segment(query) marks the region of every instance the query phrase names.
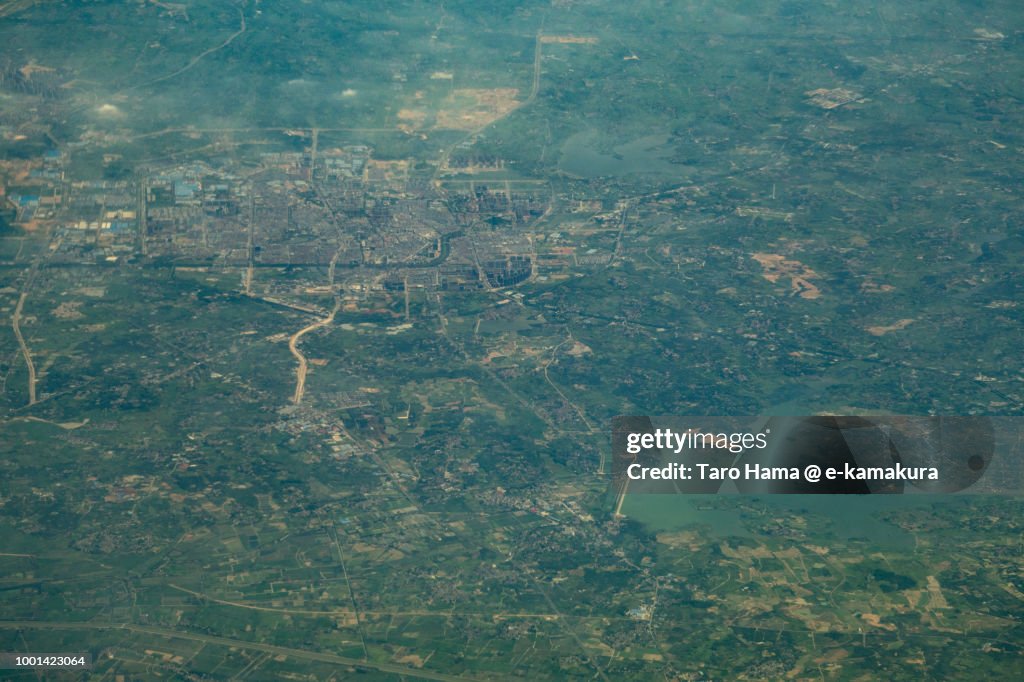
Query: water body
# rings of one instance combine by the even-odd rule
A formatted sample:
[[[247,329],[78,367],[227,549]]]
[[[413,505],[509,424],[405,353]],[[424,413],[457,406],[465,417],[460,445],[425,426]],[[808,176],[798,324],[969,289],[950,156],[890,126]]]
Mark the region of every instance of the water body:
[[[667,134],[650,134],[611,148],[610,152],[600,150],[601,134],[595,130],[587,130],[573,135],[566,140],[562,147],[559,162],[559,170],[581,177],[623,176],[634,174],[664,174],[679,175],[686,167],[668,161],[675,149],[670,145],[671,136]]]
[[[884,512],[936,504],[966,504],[966,497],[914,494],[861,496],[855,495],[781,495],[742,499],[780,518],[797,514],[807,518],[807,529],[811,535],[831,536],[840,541],[863,539],[882,549],[913,548],[914,540],[912,535],[895,525],[878,518]],[[754,538],[755,534],[747,528],[739,509],[709,508],[712,502],[721,502],[723,496],[694,495],[646,494],[626,496],[622,509],[624,515],[643,524],[653,532],[673,530],[695,525],[702,526],[716,538],[739,537]]]

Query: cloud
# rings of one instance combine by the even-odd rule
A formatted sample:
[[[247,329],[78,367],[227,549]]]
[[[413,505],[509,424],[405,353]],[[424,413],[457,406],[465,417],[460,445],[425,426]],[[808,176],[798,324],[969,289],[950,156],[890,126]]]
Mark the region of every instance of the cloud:
[[[96,111],[100,116],[108,118],[115,118],[123,116],[123,113],[121,109],[115,105],[108,103],[104,103],[96,108]]]

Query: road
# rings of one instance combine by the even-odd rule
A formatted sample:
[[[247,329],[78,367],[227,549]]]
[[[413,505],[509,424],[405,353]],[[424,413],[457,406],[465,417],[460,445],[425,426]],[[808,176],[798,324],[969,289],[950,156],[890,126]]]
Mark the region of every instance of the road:
[[[538,31],[536,37],[533,66],[533,73],[530,93],[525,100],[510,109],[500,116],[474,129],[446,149],[441,156],[434,174],[435,186],[440,187],[439,179],[441,174],[447,169],[449,160],[454,150],[464,143],[474,139],[486,129],[507,118],[515,112],[533,103],[538,95],[540,85],[542,54],[542,34]]]
[[[166,586],[207,602],[225,606],[280,614],[322,617],[344,617],[364,618],[368,616],[378,618],[416,618],[420,617],[439,618],[461,617],[466,618],[478,618],[490,621],[505,619],[533,619],[551,621],[558,620],[581,621],[598,621],[605,622],[613,621],[632,622],[634,618],[603,614],[597,615],[565,614],[556,609],[550,612],[498,611],[494,612],[470,611],[394,610],[357,609],[353,600],[353,609],[314,610],[264,606],[257,604],[220,599],[169,582]],[[332,537],[335,546],[341,556],[341,548],[336,537]]]
[[[9,16],[35,5],[35,0],[13,0],[10,2],[0,4],[0,18]]]
[[[240,25],[238,30],[229,36],[226,40],[214,47],[207,49],[196,56],[181,68],[171,73],[130,89],[150,86],[173,78],[191,69],[205,57],[226,47],[238,37],[247,31],[247,27],[245,17],[242,10],[238,9],[240,21]]]
[[[246,295],[252,295],[252,284],[255,258],[254,245],[255,203],[255,194],[250,191],[249,204],[249,210],[247,236],[247,266],[244,278],[244,287]]]
[[[36,391],[36,373],[31,354],[20,330],[20,319],[25,301],[27,297],[27,292],[23,292],[20,296],[16,308],[12,317],[12,326],[27,367],[29,376],[28,380],[29,406],[33,405],[37,402]]]
[[[450,675],[417,669],[395,664],[366,661],[359,659],[266,644],[153,626],[146,626],[129,623],[57,622],[27,621],[0,621],[0,629],[16,630],[25,629],[56,630],[125,630],[133,633],[194,641],[209,645],[252,650],[299,659],[378,670],[406,677],[453,682],[462,682],[481,678]]]
[[[304,394],[306,376],[308,369],[308,362],[306,358],[298,348],[298,343],[302,336],[309,332],[332,323],[336,314],[340,307],[340,299],[336,298],[334,307],[328,316],[296,332],[289,340],[289,350],[299,363],[296,372],[296,386],[292,400],[295,405],[300,404]]]
[[[549,368],[557,359],[557,352],[563,345],[575,341],[571,334],[568,338],[557,345],[552,349],[550,357],[543,367],[543,371],[545,379],[552,388],[562,399],[567,405],[571,406],[588,429],[590,433],[597,433],[599,432],[586,417],[582,409],[575,403],[569,399],[566,395],[551,379],[549,373]],[[603,460],[601,470],[603,471]]]

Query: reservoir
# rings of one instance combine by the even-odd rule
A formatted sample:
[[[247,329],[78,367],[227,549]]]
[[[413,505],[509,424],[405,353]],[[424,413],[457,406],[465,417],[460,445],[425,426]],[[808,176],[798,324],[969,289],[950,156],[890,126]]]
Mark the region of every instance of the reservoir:
[[[625,496],[621,512],[628,518],[641,523],[651,532],[662,532],[697,526],[710,533],[710,537],[724,539],[730,537],[757,538],[757,533],[748,529],[744,516],[750,513],[740,507],[757,507],[767,518],[805,517],[808,523],[801,529],[807,534],[840,541],[863,540],[882,549],[913,548],[914,535],[880,517],[885,513],[906,509],[928,507],[935,504],[968,506],[971,497],[967,496],[918,494],[894,495],[782,495],[760,496],[637,494]],[[725,502],[736,499],[735,508]]]
[[[674,151],[669,134],[653,134],[640,137],[626,143],[606,149],[601,149],[601,134],[594,130],[588,130],[571,135],[562,146],[558,169],[573,175],[586,178],[650,173],[680,176],[687,170],[685,166],[674,164],[669,160]]]

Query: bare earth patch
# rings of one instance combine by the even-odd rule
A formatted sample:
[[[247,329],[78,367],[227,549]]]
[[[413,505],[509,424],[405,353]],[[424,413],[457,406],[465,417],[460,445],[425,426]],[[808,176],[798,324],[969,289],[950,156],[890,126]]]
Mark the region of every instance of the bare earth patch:
[[[596,44],[599,40],[593,36],[561,35],[544,35],[540,37],[540,43],[569,44]]]
[[[495,88],[493,89],[456,89],[445,99],[437,116],[436,129],[474,130],[506,115],[518,106],[520,102],[516,99],[518,88]]]
[[[53,315],[61,319],[71,319],[71,320],[84,318],[84,315],[78,310],[82,303],[80,302],[63,302],[56,308],[52,312]]]
[[[815,299],[820,297],[821,293],[817,286],[810,282],[810,279],[818,277],[817,273],[799,261],[787,259],[783,255],[766,253],[755,253],[751,256],[764,268],[763,277],[770,282],[775,283],[781,278],[789,277],[792,288],[792,294],[807,299]]]
[[[371,159],[366,162],[364,170],[364,181],[386,181],[403,180],[407,179],[409,170],[411,163],[407,160],[382,160]]]
[[[935,576],[926,576],[927,584],[927,589],[929,596],[928,608],[931,610],[938,609],[948,609],[949,605],[942,592],[941,585]]]
[[[408,665],[418,668],[422,668],[425,662],[424,658],[418,655],[410,654],[402,656],[395,659],[397,663]]]
[[[406,132],[410,132],[421,127],[427,118],[427,112],[415,109],[403,108],[396,113],[399,120],[398,128]]]
[[[995,41],[1002,40],[1006,37],[1003,33],[983,28],[976,28],[973,32],[980,40]]]
[[[890,325],[884,326],[875,326],[867,327],[866,330],[871,334],[877,336],[881,336],[887,333],[903,329],[915,321],[913,318],[904,318]]]
[[[55,72],[54,68],[44,66],[30,62],[19,68],[18,70],[21,75],[27,79],[30,79],[34,73],[42,73]]]
[[[592,353],[592,349],[588,346],[578,341],[574,341],[573,346],[566,352],[571,356],[578,357],[583,355]]]
[[[862,613],[861,618],[869,625],[873,627],[893,631],[897,629],[892,623],[882,623],[881,618],[878,614],[870,613]]]
[[[808,91],[804,94],[809,98],[809,102],[824,109],[829,110],[837,108],[845,104],[857,101],[861,99],[861,95],[851,90],[844,88],[838,88],[830,89],[821,88],[814,90]]]
[[[889,293],[895,290],[895,286],[888,284],[878,284],[872,281],[865,281],[861,286],[861,290],[866,293]]]

